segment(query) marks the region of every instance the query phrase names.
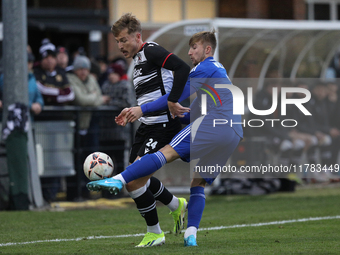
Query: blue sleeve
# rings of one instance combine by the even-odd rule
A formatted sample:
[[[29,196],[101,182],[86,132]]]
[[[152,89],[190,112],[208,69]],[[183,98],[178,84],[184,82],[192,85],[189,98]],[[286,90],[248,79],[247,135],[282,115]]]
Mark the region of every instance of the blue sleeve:
[[[0,77],[0,92],[4,91],[3,90],[3,74],[1,74]]]
[[[179,120],[180,120],[182,124],[190,124],[190,112],[186,112],[185,114],[184,112],[184,117],[183,118],[179,118]]]
[[[44,106],[44,101],[40,91],[39,90],[37,86],[36,95],[36,102],[40,104],[43,109]]]
[[[30,73],[28,83],[29,101],[29,108],[31,108],[31,105],[34,103],[39,103],[41,106],[42,108],[44,105],[44,101],[40,91],[39,90],[37,84],[37,82],[33,74],[31,75]]]
[[[156,111],[164,110],[168,108],[168,98],[170,93],[168,93],[166,94],[154,101],[146,104],[141,105],[141,109],[143,113],[144,114],[145,114]],[[179,102],[183,101],[184,100],[190,96],[190,82],[187,82],[187,83],[185,86],[182,94],[178,101]]]
[[[188,79],[185,86],[182,94],[178,101],[179,102],[183,101],[198,90],[198,88],[190,85],[190,78],[204,78],[208,77],[207,73],[204,68],[204,67],[201,63],[194,68],[193,68],[189,74]],[[168,101],[169,93],[152,102],[143,105],[142,104],[141,109],[144,115],[145,114],[155,111],[164,110],[168,108],[167,101]]]

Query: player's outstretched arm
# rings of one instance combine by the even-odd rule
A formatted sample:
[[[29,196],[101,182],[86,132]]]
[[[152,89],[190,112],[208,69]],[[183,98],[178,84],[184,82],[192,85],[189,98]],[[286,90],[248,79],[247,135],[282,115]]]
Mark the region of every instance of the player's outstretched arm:
[[[154,101],[149,103],[145,104],[142,105],[141,108],[143,114],[150,113],[154,111],[166,110],[168,107],[168,98],[170,93],[168,93],[166,94]],[[178,101],[179,102],[181,102],[190,96],[190,85],[186,85],[183,91],[181,96]],[[180,113],[182,115],[183,113],[191,111],[190,110],[190,108],[181,106],[181,108],[177,113],[176,111],[176,115],[177,117]]]
[[[190,70],[190,68],[184,61],[174,54],[169,52],[163,48],[159,46],[155,46],[153,47],[149,47],[145,50],[145,54],[148,56],[148,60],[163,68],[170,70],[174,72],[174,76],[172,89],[169,95],[167,94],[155,101],[141,106],[143,114],[149,113],[154,111],[165,110],[168,108],[168,101],[175,103],[180,102],[180,98],[183,94],[183,93],[187,80]],[[172,105],[170,111],[172,113],[173,117],[181,115],[185,112],[189,112],[191,110],[176,103],[176,107]],[[189,95],[189,90],[187,94],[182,100],[186,99]]]

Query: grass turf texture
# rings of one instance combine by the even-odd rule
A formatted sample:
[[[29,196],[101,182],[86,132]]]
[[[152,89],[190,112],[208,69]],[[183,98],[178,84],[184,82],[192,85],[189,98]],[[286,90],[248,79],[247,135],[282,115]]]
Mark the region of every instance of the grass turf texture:
[[[133,247],[141,241],[143,236],[115,238],[91,239],[85,238],[91,236],[104,236],[127,235],[142,233],[146,230],[144,222],[132,203],[128,209],[78,210],[59,212],[0,212],[0,244],[12,242],[17,243],[44,240],[84,238],[79,241],[46,242],[5,246],[0,246],[0,254],[11,253],[46,254],[338,254],[340,250],[340,219],[301,222],[253,227],[247,227],[216,230],[207,230],[198,232],[198,247],[183,247],[183,233],[178,238],[172,234],[166,234],[166,244],[160,247],[140,248]],[[240,224],[249,224],[296,219],[339,215],[339,205],[340,187],[331,188],[301,189],[294,193],[280,193],[264,196],[214,196],[207,197],[201,228],[207,228],[221,226],[230,226]],[[172,218],[166,206],[159,206],[158,209],[161,226],[164,232],[173,228]]]

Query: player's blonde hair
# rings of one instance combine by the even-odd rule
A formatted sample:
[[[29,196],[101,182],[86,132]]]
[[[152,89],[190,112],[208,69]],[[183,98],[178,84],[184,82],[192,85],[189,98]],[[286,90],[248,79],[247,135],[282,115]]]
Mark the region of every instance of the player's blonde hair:
[[[195,43],[200,42],[205,45],[210,45],[212,49],[212,52],[213,54],[216,48],[217,42],[215,35],[215,31],[214,29],[211,31],[205,31],[199,32],[195,34],[190,38],[189,42],[189,46],[193,46]]]
[[[131,13],[127,13],[122,16],[121,16],[119,20],[118,20],[112,25],[111,30],[111,31],[115,37],[117,37],[123,29],[127,28],[128,30],[128,34],[134,33],[137,32],[142,33],[142,30],[140,21]]]

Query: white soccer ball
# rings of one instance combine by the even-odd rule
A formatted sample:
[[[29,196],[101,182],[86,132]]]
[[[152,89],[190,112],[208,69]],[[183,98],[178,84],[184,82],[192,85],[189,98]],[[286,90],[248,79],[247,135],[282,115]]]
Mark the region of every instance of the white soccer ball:
[[[87,156],[84,163],[83,167],[86,177],[92,181],[99,180],[111,177],[113,173],[114,169],[114,165],[112,159],[106,154],[102,152],[94,152]]]

